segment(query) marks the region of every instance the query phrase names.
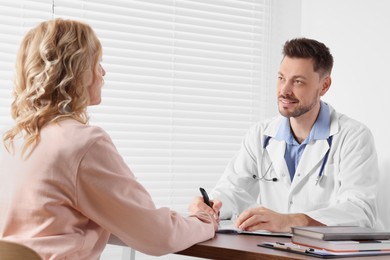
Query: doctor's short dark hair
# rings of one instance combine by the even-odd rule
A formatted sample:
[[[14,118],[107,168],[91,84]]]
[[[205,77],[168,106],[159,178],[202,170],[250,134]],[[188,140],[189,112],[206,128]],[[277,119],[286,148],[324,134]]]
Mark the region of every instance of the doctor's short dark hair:
[[[291,58],[309,58],[313,59],[314,65],[314,71],[321,75],[328,74],[330,75],[332,70],[333,64],[333,57],[328,47],[324,44],[320,42],[313,39],[303,38],[296,38],[285,42],[283,49],[283,57],[287,56]]]

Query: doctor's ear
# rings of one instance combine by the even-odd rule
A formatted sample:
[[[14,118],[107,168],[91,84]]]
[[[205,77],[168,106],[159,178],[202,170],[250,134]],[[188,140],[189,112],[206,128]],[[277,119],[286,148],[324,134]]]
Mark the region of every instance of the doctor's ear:
[[[325,76],[321,81],[322,81],[322,87],[320,93],[321,96],[323,96],[329,89],[331,85],[332,80],[331,79],[330,75]]]

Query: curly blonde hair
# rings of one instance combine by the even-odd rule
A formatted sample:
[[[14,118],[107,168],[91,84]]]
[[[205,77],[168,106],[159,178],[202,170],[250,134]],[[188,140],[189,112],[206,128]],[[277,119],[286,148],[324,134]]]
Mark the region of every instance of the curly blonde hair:
[[[18,135],[22,135],[24,140],[22,155],[28,150],[32,151],[39,140],[41,128],[46,125],[66,117],[70,117],[82,123],[87,124],[89,119],[86,109],[89,103],[88,78],[92,74],[96,77],[95,67],[99,64],[102,54],[102,47],[96,35],[90,26],[80,22],[58,18],[49,21],[43,22],[27,33],[21,43],[16,62],[16,73],[13,92],[14,99],[11,108],[11,114],[16,124],[3,135],[3,142],[9,153],[13,148],[14,139]]]

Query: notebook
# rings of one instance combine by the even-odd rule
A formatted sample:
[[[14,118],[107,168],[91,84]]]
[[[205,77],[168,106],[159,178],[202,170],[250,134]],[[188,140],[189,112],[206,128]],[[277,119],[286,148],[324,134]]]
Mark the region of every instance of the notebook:
[[[275,232],[271,232],[266,230],[246,231],[239,229],[235,227],[233,221],[229,220],[221,220],[219,226],[217,233],[233,233],[238,234],[257,235],[267,236],[286,237],[291,237],[292,235],[291,233]]]

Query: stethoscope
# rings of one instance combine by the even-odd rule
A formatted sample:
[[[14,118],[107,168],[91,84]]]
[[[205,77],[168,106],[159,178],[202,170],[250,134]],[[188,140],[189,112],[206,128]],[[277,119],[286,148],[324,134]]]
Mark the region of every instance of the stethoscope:
[[[270,164],[263,175],[262,173],[261,177],[259,177],[255,174],[252,175],[253,179],[257,179],[265,181],[269,181],[276,182],[278,181],[278,178],[275,177],[271,178],[266,178],[267,175],[272,166],[272,160]],[[264,155],[270,139],[271,139],[271,136],[265,136],[265,138],[263,144],[263,151],[262,155],[261,164],[262,170],[264,166]]]
[[[316,179],[316,185],[320,182],[323,176],[324,169],[329,156],[330,151],[332,143],[333,136],[329,136],[327,140],[329,145],[329,147],[326,153],[323,158],[319,173]],[[265,181],[270,181],[275,182],[279,181],[279,179],[275,177],[271,178],[266,178],[267,175],[272,166],[272,161],[264,173],[259,178],[256,174],[252,175],[253,179],[257,179]],[[263,145],[263,150],[261,162],[261,167],[263,167],[264,163],[264,155],[270,139],[273,137],[269,136],[265,136],[264,142]]]

